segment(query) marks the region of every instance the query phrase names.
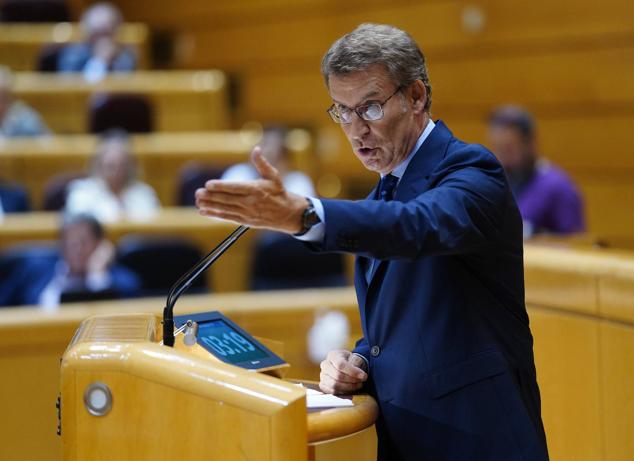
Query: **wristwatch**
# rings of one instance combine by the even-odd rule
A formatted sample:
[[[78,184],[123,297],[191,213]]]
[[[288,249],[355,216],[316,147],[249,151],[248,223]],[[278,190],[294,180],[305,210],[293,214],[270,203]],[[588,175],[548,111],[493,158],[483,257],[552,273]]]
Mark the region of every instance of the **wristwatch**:
[[[307,233],[312,227],[321,222],[321,220],[317,212],[311,199],[306,197],[308,204],[302,215],[302,229],[297,233],[293,235],[297,236],[301,236]]]

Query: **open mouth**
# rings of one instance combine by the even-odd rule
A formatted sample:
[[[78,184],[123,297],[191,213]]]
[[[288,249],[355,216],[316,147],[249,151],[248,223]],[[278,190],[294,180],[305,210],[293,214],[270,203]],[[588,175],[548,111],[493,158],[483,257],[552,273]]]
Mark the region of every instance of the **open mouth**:
[[[369,156],[373,154],[377,149],[375,148],[362,147],[357,149],[358,153],[362,156]]]

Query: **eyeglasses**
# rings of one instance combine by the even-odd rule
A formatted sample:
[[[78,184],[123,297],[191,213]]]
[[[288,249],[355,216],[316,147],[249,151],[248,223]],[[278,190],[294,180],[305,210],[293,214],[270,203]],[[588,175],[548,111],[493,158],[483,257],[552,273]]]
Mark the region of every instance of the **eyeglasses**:
[[[394,95],[400,91],[401,87],[399,86],[393,93],[382,102],[372,101],[354,108],[349,108],[345,106],[336,104],[331,105],[327,110],[327,112],[331,117],[335,123],[342,124],[351,124],[353,113],[355,113],[362,119],[368,121],[376,121],[382,119],[384,115],[383,107]]]

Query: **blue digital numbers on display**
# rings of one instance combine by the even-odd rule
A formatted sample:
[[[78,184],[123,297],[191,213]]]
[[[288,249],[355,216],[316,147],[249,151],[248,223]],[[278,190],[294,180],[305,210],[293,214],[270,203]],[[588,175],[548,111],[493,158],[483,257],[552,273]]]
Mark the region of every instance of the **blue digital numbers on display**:
[[[236,364],[241,362],[254,361],[267,357],[266,353],[232,328],[222,320],[213,320],[215,321],[203,322],[199,324],[198,338],[201,345],[218,357],[230,363]]]

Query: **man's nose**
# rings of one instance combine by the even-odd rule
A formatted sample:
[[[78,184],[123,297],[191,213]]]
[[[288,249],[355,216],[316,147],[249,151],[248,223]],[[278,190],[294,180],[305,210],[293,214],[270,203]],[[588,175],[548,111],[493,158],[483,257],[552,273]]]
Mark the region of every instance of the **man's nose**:
[[[368,122],[361,118],[358,114],[354,113],[352,117],[352,121],[349,125],[349,132],[351,138],[357,141],[362,141],[365,136],[369,133],[370,128]]]

